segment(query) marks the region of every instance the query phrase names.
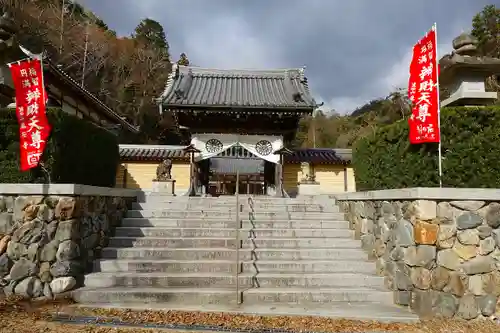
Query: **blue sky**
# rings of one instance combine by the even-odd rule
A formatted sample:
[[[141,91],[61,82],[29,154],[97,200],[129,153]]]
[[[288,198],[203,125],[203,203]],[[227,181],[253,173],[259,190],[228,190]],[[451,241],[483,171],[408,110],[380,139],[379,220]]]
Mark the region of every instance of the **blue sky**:
[[[148,17],[159,21],[165,29],[172,54],[176,61],[181,52],[186,52],[192,64],[203,67],[222,68],[292,68],[306,66],[306,75],[313,93],[318,101],[326,103],[324,109],[334,109],[341,113],[351,112],[357,107],[374,98],[385,96],[396,88],[406,86],[411,47],[436,21],[438,25],[438,40],[440,56],[450,51],[452,39],[462,32],[470,30],[472,17],[493,0],[375,0],[167,0],[79,0],[78,2],[94,12],[120,35],[129,35],[141,19]]]

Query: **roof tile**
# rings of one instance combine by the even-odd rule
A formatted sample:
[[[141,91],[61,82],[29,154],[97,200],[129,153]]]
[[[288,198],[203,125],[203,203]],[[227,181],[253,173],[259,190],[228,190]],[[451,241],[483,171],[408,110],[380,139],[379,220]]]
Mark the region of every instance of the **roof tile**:
[[[180,66],[174,66],[172,74],[160,99],[165,107],[200,106],[229,107],[291,108],[311,109],[316,107],[316,103],[309,90],[306,79],[303,74],[303,69],[266,70],[222,70]]]
[[[143,147],[145,148],[128,148],[120,147],[119,151],[121,159],[126,160],[141,160],[160,161],[164,159],[189,159],[189,154],[180,149],[178,150],[171,149],[153,148]]]
[[[306,162],[318,164],[338,164],[351,163],[352,159],[352,150],[350,149],[317,148],[306,148],[300,149],[292,150],[292,154],[284,156],[285,162],[292,163],[297,163]]]
[[[284,156],[285,162],[290,163],[295,163],[308,162],[318,164],[340,164],[351,163],[352,159],[352,149],[314,148],[300,149],[292,150],[292,154]],[[183,151],[184,146],[165,146],[163,149],[161,146],[133,145],[120,145],[120,156],[122,160],[139,160],[160,161],[164,159],[180,159],[189,160],[189,154]],[[247,161],[257,159],[252,154],[248,154],[243,148],[233,147],[227,151],[220,155],[220,159],[231,157],[234,159],[248,160]]]

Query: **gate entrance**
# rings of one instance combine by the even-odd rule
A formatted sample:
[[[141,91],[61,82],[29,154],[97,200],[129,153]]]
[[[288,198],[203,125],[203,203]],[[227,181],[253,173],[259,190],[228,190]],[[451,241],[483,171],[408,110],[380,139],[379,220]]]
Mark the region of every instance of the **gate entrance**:
[[[239,194],[258,195],[267,195],[269,186],[274,185],[275,164],[261,159],[249,152],[244,148],[238,145],[235,145],[222,152],[214,157],[197,162],[200,171],[198,181],[202,188],[201,192],[212,196],[235,195],[238,189]]]
[[[253,158],[243,159],[217,157],[210,159],[209,193],[214,196],[225,195],[235,195],[238,187],[239,194],[263,195],[265,193],[264,180],[264,161],[259,159],[251,159]],[[239,182],[239,187],[236,186],[236,182]]]

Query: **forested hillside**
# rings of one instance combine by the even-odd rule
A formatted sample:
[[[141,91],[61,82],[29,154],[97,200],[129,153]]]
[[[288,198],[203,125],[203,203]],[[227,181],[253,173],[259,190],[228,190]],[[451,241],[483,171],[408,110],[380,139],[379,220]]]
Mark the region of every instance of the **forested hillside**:
[[[160,117],[153,98],[160,95],[171,69],[172,56],[169,51],[169,46],[166,33],[160,23],[150,19],[145,19],[139,23],[131,36],[118,36],[97,16],[73,1],[67,0],[0,0],[3,8],[10,11],[18,24],[21,42],[34,51],[45,50],[53,61],[57,63],[75,79],[135,125],[141,126],[141,137],[134,139],[146,143],[179,143],[179,137],[172,128],[172,119],[168,116]],[[385,97],[373,100],[355,110],[349,115],[339,115],[333,110],[318,110],[315,118],[309,117],[302,120],[294,145],[298,147],[351,147],[357,139],[374,131],[379,127],[407,117],[410,113],[410,107],[403,88]],[[500,9],[491,4],[472,19],[472,33],[479,39],[481,55],[500,57]],[[488,82],[488,89],[500,91],[499,78],[491,78]],[[188,57],[183,53],[175,60],[184,65],[189,65]]]
[[[100,18],[77,3],[69,0],[1,0],[2,7],[11,13],[20,30],[19,35],[21,43],[35,52],[45,51],[53,62],[57,63],[76,80],[110,106],[129,120],[133,124],[141,126],[141,137],[133,139],[149,142],[178,141],[177,137],[170,127],[172,122],[169,117],[160,118],[157,107],[153,99],[161,94],[170,71],[172,58],[164,29],[158,22],[147,18],[140,22],[131,36],[118,36]],[[182,54],[179,60],[184,64],[189,62],[186,55]]]

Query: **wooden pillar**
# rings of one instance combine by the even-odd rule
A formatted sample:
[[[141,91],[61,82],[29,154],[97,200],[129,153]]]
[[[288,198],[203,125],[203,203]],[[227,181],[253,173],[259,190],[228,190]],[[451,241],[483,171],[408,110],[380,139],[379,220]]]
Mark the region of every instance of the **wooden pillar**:
[[[347,167],[344,163],[344,191],[347,192],[348,192],[348,178]]]
[[[280,157],[279,163],[276,164],[275,177],[276,196],[279,197],[283,197],[282,181],[283,167],[282,169],[283,158],[281,154]]]
[[[189,196],[195,196],[196,194],[196,189],[195,170],[194,157],[194,153],[190,153],[190,181],[189,192]]]

